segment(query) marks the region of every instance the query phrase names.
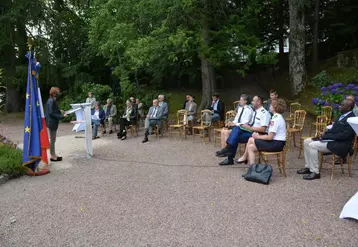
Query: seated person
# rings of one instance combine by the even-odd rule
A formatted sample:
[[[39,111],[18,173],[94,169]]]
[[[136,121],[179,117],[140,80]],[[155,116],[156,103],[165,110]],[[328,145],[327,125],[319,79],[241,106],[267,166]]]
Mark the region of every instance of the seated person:
[[[305,168],[301,169],[296,172],[299,174],[306,174],[302,179],[309,180],[318,179],[320,178],[319,169],[319,152],[331,152],[343,159],[345,159],[349,153],[353,152],[352,148],[353,140],[356,134],[347,121],[347,119],[351,117],[356,117],[352,111],[355,105],[354,101],[345,98],[342,102],[339,108],[341,115],[338,119],[333,125],[332,128],[323,133],[322,138],[309,138],[304,140],[304,148]]]
[[[140,118],[144,118],[144,106],[139,99],[136,99],[136,103],[135,104],[137,105],[138,111],[138,115]]]
[[[162,118],[166,120],[168,117],[169,112],[168,111],[168,103],[164,101],[164,95],[159,95],[158,98],[159,103],[159,107],[162,108],[163,113]]]
[[[152,133],[152,130],[153,126],[157,125],[158,129],[159,134],[160,133],[161,123],[163,112],[162,108],[158,106],[158,102],[159,103],[157,99],[154,99],[153,102],[153,106],[151,107],[150,108],[145,120],[145,137],[142,142],[143,143],[148,142],[148,138],[149,132]]]
[[[98,131],[98,126],[102,126],[101,127],[104,125],[105,115],[105,111],[100,108],[100,104],[99,102],[95,102],[95,108],[91,110],[91,117],[92,123],[94,127],[93,128],[93,140],[99,138],[97,135]]]
[[[113,133],[112,129],[113,125],[113,119],[116,117],[117,113],[117,109],[115,104],[114,106],[112,99],[107,99],[107,104],[105,105],[103,110],[104,110],[106,116],[106,120],[108,120],[109,134],[111,134]],[[105,126],[103,133],[106,133],[106,128]]]
[[[139,120],[138,105],[137,106],[135,97],[131,96],[133,97],[130,97],[130,101],[132,104],[132,108],[134,109],[136,118],[135,121],[137,122]]]
[[[269,112],[264,109],[263,104],[263,98],[260,96],[254,96],[252,102],[253,108],[254,106],[255,111],[250,124],[241,124],[239,127],[235,126],[232,130],[229,137],[226,142],[227,143],[226,147],[216,153],[217,156],[222,157],[228,157],[227,159],[219,163],[219,165],[234,165],[234,158],[236,154],[239,143],[247,143],[253,132],[265,134],[270,121],[271,116]]]
[[[358,117],[358,106],[356,105],[356,101],[354,96],[352,95],[350,95],[345,98],[351,100],[355,103],[354,106],[354,107],[352,111],[356,117],[357,115]]]
[[[237,163],[248,163],[250,165],[255,163],[255,151],[277,152],[281,152],[285,146],[286,140],[286,123],[282,115],[286,109],[286,102],[282,99],[276,99],[270,106],[270,112],[273,113],[267,135],[261,135],[257,132],[253,133],[247,144],[245,151],[242,157],[237,160]]]
[[[254,112],[253,108],[249,105],[250,103],[250,99],[248,95],[244,94],[243,93],[240,97],[239,103],[239,107],[237,107],[237,113],[234,119],[233,120],[228,122],[226,127],[222,130],[221,135],[221,146],[223,149],[226,145],[226,141],[229,136],[231,132],[233,127],[238,126],[242,124],[247,124],[251,123]]]
[[[278,95],[276,90],[272,89],[269,92],[270,97],[267,101],[266,106],[265,104],[265,109],[268,111],[270,111],[270,106],[274,100],[278,99]]]
[[[192,134],[192,130],[193,122],[195,122],[196,117],[197,105],[194,101],[192,96],[190,95],[188,95],[188,102],[186,102],[185,109],[186,110],[188,111],[188,115],[187,122],[189,131],[188,134],[190,135]]]
[[[214,93],[212,96],[212,103],[210,107],[209,108],[212,112],[212,118],[211,123],[213,124],[216,122],[221,120],[222,122],[225,118],[225,106],[223,102],[223,101],[220,100],[219,95],[218,93]],[[207,115],[206,120],[207,121],[209,121],[209,117]]]
[[[135,111],[132,104],[129,100],[127,100],[125,109],[124,109],[120,118],[120,129],[117,135],[118,137],[118,139],[125,140],[126,138],[126,128],[124,127],[131,125],[135,125],[136,121],[135,119],[136,119]]]
[[[186,94],[186,100],[185,101],[182,109],[186,109],[186,105],[189,100],[189,95],[190,97],[189,93],[187,96]]]

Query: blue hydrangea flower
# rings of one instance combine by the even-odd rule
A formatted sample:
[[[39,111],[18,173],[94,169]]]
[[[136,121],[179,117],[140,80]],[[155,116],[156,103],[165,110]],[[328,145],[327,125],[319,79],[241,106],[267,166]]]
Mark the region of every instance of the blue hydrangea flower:
[[[334,88],[334,87],[335,86],[331,85],[327,87],[329,91],[330,90]]]
[[[312,98],[312,102],[315,106],[316,105],[319,103],[319,99],[317,98]]]
[[[356,96],[355,99],[356,102],[358,102],[358,96]]]
[[[319,104],[321,105],[325,105],[326,101],[324,100],[319,100]]]
[[[328,93],[328,91],[324,91],[323,90],[322,95],[326,96]]]
[[[337,89],[335,88],[334,88],[329,91],[333,94],[336,94],[337,93]]]
[[[328,89],[325,87],[321,87],[321,91],[326,91]]]
[[[353,89],[353,90],[358,91],[358,86],[355,86]]]
[[[334,104],[333,108],[334,106],[334,109],[338,109],[339,108],[339,104]]]
[[[331,105],[327,102],[325,102],[324,106],[328,106]]]
[[[344,84],[342,83],[337,83],[337,87],[343,87]]]

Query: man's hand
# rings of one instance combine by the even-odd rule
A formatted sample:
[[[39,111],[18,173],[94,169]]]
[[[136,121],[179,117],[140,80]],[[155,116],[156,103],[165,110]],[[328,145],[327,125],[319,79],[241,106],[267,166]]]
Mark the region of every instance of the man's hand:
[[[64,114],[64,110],[60,110],[62,114]]]
[[[256,132],[255,131],[252,135],[253,138],[256,139],[258,138],[259,134]]]
[[[251,130],[251,126],[247,124],[241,124],[241,128],[242,127],[248,130]]]
[[[64,113],[64,117],[67,117],[69,115],[65,114]]]

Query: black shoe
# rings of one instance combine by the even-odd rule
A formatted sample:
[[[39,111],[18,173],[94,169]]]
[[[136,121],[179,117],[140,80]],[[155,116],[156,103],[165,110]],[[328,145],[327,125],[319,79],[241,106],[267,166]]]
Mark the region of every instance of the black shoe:
[[[103,131],[102,134],[106,134],[106,131]]]
[[[304,176],[303,175],[303,179],[308,180],[320,179],[320,174],[318,174],[311,172],[313,173],[308,174]]]
[[[342,158],[341,160],[341,158],[335,161],[335,165],[341,165]],[[347,158],[343,159],[343,164],[347,164],[347,159],[345,159]]]
[[[232,154],[232,151],[230,147],[227,146],[221,150],[216,152],[216,156],[221,157],[226,157]]]
[[[109,134],[112,134],[114,132],[111,130],[110,129]]]
[[[248,162],[248,160],[239,161],[239,159],[235,159],[235,163],[240,164],[244,164],[242,163],[247,164]]]
[[[218,164],[221,166],[233,165],[234,163],[232,160],[226,159]]]
[[[148,142],[148,138],[146,137],[145,137],[142,142],[143,143],[144,143]]]
[[[297,174],[310,174],[311,173],[309,168],[304,168],[297,170]]]

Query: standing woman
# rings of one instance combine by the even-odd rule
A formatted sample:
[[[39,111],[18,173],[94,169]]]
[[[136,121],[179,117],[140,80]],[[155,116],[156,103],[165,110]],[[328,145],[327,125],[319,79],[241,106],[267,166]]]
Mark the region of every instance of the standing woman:
[[[270,112],[273,113],[267,135],[261,135],[258,133],[253,133],[246,146],[245,153],[236,162],[240,164],[249,162],[250,165],[255,163],[255,151],[277,152],[281,152],[285,146],[286,140],[286,123],[282,115],[285,111],[286,107],[286,102],[282,99],[277,99],[271,102],[270,108]]]
[[[188,134],[191,135],[192,133],[192,128],[193,124],[195,121],[196,120],[197,104],[195,103],[192,95],[188,95],[187,97],[187,101],[185,105],[185,110],[189,111],[188,112],[188,117],[187,121],[188,127]]]
[[[242,124],[253,124],[254,120],[253,118],[254,112],[253,108],[249,105],[250,103],[250,97],[246,94],[242,94],[240,97],[239,103],[237,109],[237,113],[234,119],[233,120],[228,122],[226,128],[223,129],[221,133],[221,144],[222,148],[225,148],[227,144],[226,143],[227,140],[231,132],[233,127],[238,126]]]
[[[55,148],[56,136],[59,123],[60,120],[67,116],[67,114],[64,114],[64,111],[60,111],[56,101],[60,94],[60,89],[57,87],[52,87],[50,90],[49,94],[49,98],[46,104],[46,122],[50,138],[50,152],[51,156],[50,160],[55,162],[58,161],[62,161],[62,157],[56,155]]]

